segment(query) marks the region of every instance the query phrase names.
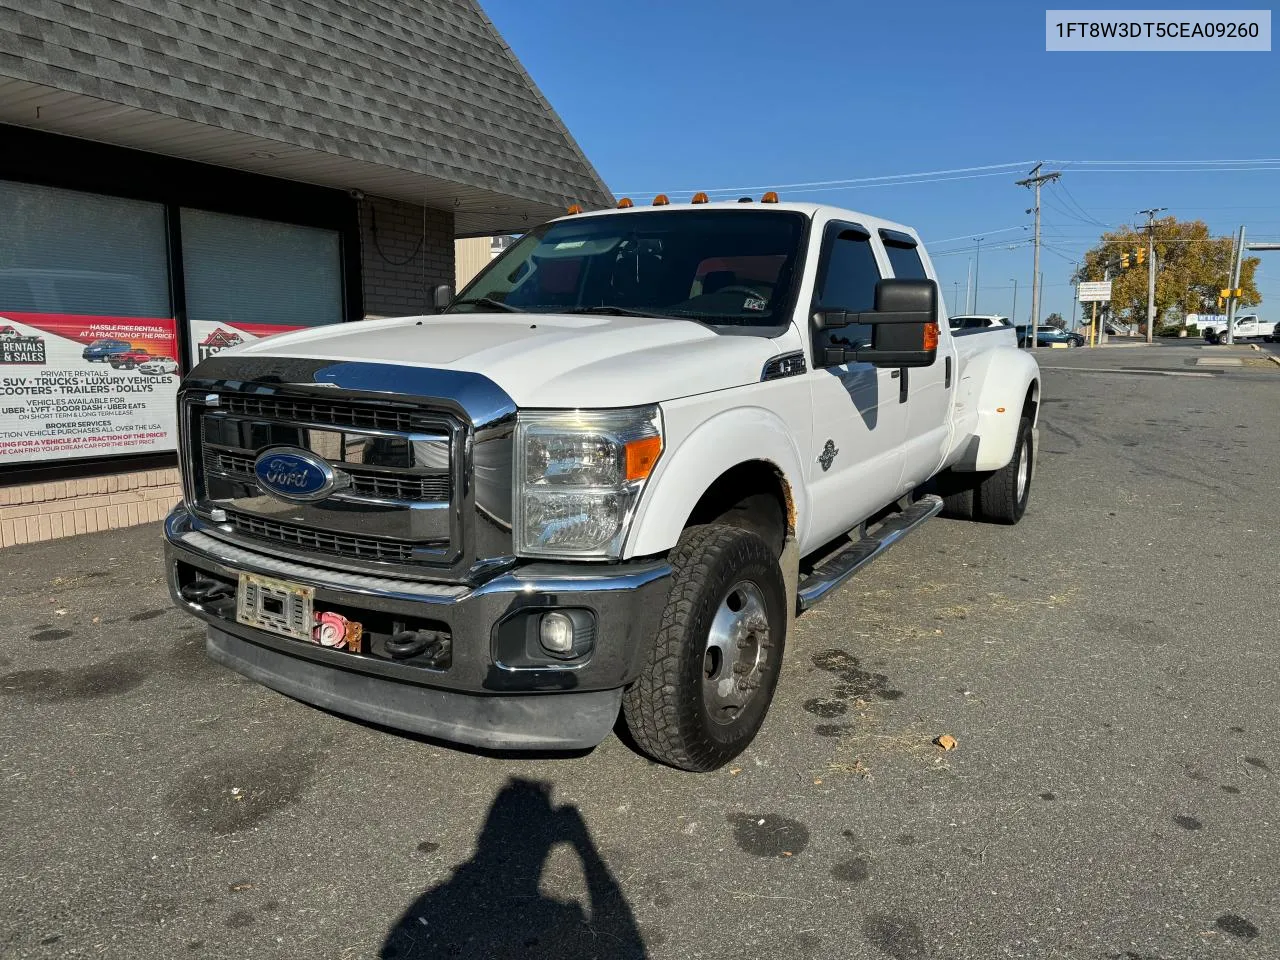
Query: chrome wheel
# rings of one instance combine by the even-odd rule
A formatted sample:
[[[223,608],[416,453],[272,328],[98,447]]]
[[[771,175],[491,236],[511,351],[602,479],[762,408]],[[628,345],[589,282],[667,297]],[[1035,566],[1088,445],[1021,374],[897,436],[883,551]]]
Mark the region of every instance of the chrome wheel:
[[[725,593],[713,617],[703,658],[703,696],[708,714],[715,723],[725,724],[733,722],[760,687],[769,660],[770,628],[763,593],[753,581],[738,581]]]
[[[1018,502],[1022,502],[1026,496],[1029,483],[1030,467],[1030,462],[1025,445],[1019,445],[1017,453],[1019,459],[1016,483],[1016,493]]]

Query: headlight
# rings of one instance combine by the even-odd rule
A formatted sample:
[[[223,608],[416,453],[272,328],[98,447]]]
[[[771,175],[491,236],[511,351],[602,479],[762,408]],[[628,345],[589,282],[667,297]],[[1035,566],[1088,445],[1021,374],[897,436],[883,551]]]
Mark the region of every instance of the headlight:
[[[618,558],[643,485],[659,458],[663,446],[660,411],[656,406],[604,411],[523,411],[518,414],[516,444],[514,521],[515,547],[517,555],[566,558]]]

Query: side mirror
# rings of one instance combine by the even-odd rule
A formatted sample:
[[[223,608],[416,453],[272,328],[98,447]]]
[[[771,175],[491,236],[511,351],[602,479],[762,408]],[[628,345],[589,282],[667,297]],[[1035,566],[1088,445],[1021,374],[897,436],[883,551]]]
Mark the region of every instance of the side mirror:
[[[450,285],[446,284],[442,284],[434,287],[433,294],[433,303],[434,307],[437,312],[442,312],[447,308],[454,298],[455,294],[454,288]]]
[[[934,363],[939,337],[939,294],[937,284],[930,280],[884,279],[877,282],[874,310],[864,312],[851,312],[840,310],[816,311],[812,319],[815,332],[857,324],[872,325],[872,346],[849,349],[825,347],[820,358],[824,365],[836,365],[853,362],[868,362],[877,367],[924,367]]]

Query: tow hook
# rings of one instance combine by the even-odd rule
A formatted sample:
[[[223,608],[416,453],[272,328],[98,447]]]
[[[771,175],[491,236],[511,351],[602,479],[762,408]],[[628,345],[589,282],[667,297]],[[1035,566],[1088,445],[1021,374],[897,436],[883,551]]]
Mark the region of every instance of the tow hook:
[[[386,652],[394,659],[406,659],[427,654],[431,660],[439,660],[447,656],[450,651],[450,637],[446,634],[430,630],[401,630],[392,635],[385,643]]]
[[[201,605],[233,595],[234,590],[231,585],[217,581],[200,579],[182,586],[179,590],[180,597],[193,604]]]

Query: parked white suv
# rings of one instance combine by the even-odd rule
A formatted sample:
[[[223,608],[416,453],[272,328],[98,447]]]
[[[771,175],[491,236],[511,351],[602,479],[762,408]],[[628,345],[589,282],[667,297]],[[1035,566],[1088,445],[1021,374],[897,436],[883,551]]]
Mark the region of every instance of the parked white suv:
[[[744,750],[765,720],[785,654],[790,621],[940,510],[1011,525],[1024,516],[1033,473],[1041,376],[1007,325],[952,337],[930,259],[913,229],[870,216],[818,204],[676,204],[574,215],[537,227],[497,258],[442,314],[311,329],[235,347],[197,365],[180,391],[184,501],[166,520],[168,577],[176,603],[208,624],[208,652],[216,661],[295,698],[388,726],[490,748],[582,748],[601,742],[622,714],[639,748],[663,763],[689,770],[713,770]]]

